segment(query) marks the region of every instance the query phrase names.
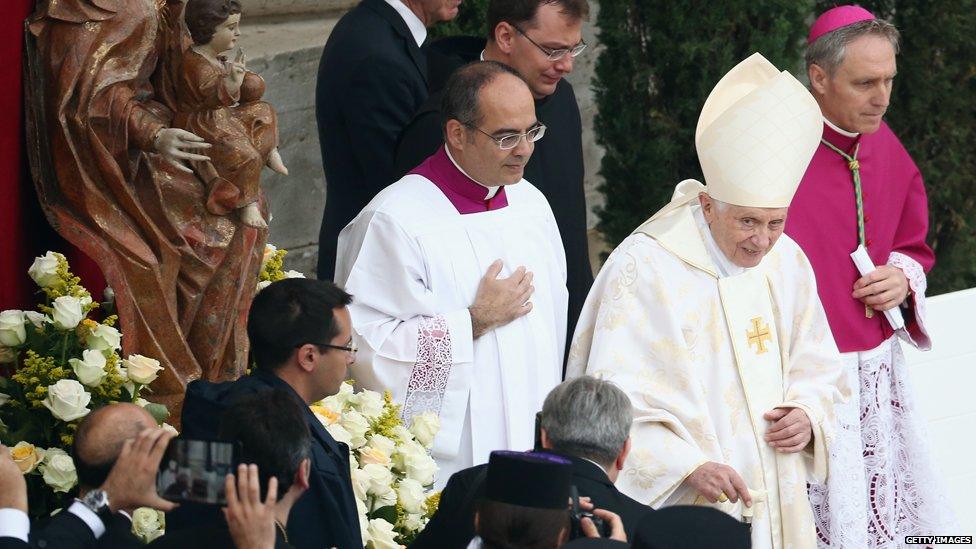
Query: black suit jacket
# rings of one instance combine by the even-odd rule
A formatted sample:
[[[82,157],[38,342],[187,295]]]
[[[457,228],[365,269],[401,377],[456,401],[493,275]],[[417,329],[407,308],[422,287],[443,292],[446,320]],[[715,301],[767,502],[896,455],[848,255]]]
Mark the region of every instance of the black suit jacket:
[[[313,439],[312,454],[312,472],[309,489],[296,503],[289,514],[288,531],[289,542],[300,549],[330,547],[361,549],[362,544],[357,507],[351,482],[348,446],[333,439],[303,401],[302,403]],[[224,383],[194,382],[188,386],[182,414],[183,438],[216,439],[221,411],[236,399],[250,394],[278,389],[291,393],[300,403],[302,399],[287,383],[271,373],[258,370],[252,375],[243,377],[236,381]],[[212,521],[217,507],[209,507],[210,513],[203,509],[182,505],[183,514],[175,514],[167,523],[174,531],[205,520]]]
[[[207,549],[230,548],[235,547],[226,523],[222,517],[219,521],[202,527],[164,535],[148,545],[148,549]],[[294,546],[286,542],[279,529],[275,528],[275,549],[290,549]]]
[[[474,516],[478,503],[484,496],[487,465],[483,464],[460,471],[451,476],[441,495],[439,507],[427,526],[410,546],[410,549],[465,548],[474,536]],[[655,512],[650,508],[619,492],[600,467],[587,460],[567,455],[562,456],[572,461],[572,477],[580,496],[589,496],[595,507],[613,512],[620,515],[629,539],[646,515]]]
[[[96,539],[90,527],[81,518],[63,509],[43,525],[32,524],[28,544],[16,538],[0,537],[0,549],[57,549],[136,548],[144,546],[131,532],[131,521],[120,514],[113,515],[106,525],[106,531],[100,539]]]
[[[393,162],[397,140],[402,130],[427,97],[427,62],[402,17],[383,0],[365,0],[339,20],[326,43],[319,66],[316,90],[316,116],[327,187],[327,200],[319,238],[318,275],[320,279],[333,279],[338,234],[380,190],[394,181]]]
[[[535,102],[536,117],[548,127],[545,136],[538,142],[524,172],[524,178],[540,190],[551,206],[566,254],[568,301],[566,352],[571,342],[577,321],[593,280],[588,248],[581,119],[572,85],[564,79],[558,83],[553,95]],[[440,40],[425,47],[428,58],[431,94],[402,133],[398,142],[395,165],[397,178],[407,173],[436,151],[443,144],[442,119],[440,105],[446,80],[454,70],[466,63],[478,60],[485,46],[485,38],[453,37]]]

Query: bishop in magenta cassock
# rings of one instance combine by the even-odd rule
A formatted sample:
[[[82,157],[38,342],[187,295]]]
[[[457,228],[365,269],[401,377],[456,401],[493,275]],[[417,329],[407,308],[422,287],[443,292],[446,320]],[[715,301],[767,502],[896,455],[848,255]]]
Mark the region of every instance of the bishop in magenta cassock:
[[[897,29],[858,6],[841,6],[825,12],[814,24],[808,39],[807,61],[812,91],[824,115],[823,137],[793,201],[785,230],[805,251],[816,274],[818,290],[851,385],[860,389],[846,405],[837,408],[841,428],[831,452],[841,467],[833,468],[828,486],[813,485],[810,492],[822,547],[899,547],[906,535],[951,531],[952,520],[931,461],[921,423],[907,383],[905,362],[898,339],[926,351],[931,345],[925,325],[926,272],[934,265],[934,254],[925,241],[928,225],[927,197],[920,172],[896,136],[882,120],[890,98],[898,40]],[[849,255],[862,244],[878,269],[862,278]],[[894,331],[882,311],[900,307],[906,327]]]
[[[336,281],[357,297],[350,309],[355,337],[360,349],[359,361],[352,369],[352,377],[366,388],[391,391],[395,401],[403,406],[404,422],[425,411],[438,412],[441,424],[431,451],[440,468],[436,485],[441,486],[454,471],[487,461],[491,450],[533,448],[535,415],[549,390],[559,383],[566,332],[567,299],[565,255],[555,220],[546,198],[521,175],[536,141],[546,130],[536,119],[531,93],[518,75],[501,63],[477,62],[456,71],[444,89],[445,145],[410,173],[377,195],[340,234]]]

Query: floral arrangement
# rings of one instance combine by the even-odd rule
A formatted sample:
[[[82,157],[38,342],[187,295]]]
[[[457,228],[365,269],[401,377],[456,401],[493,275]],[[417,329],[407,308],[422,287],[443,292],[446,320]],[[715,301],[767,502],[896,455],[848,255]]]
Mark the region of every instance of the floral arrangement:
[[[284,258],[287,254],[287,250],[277,248],[271,244],[266,244],[263,255],[257,288],[258,291],[262,290],[273,282],[288,278],[305,278],[302,273],[294,270],[283,271]]]
[[[169,415],[165,406],[147,402],[141,395],[163,370],[158,360],[134,354],[123,359],[120,354],[122,335],[116,327],[117,318],[114,314],[99,321],[89,317],[100,307],[72,273],[64,255],[49,252],[35,259],[28,272],[45,298],[35,311],[8,310],[0,312],[0,364],[12,364],[15,370],[9,379],[0,377],[0,440],[11,447],[12,457],[27,478],[30,515],[40,518],[63,506],[77,482],[77,474],[70,453],[74,435],[82,418],[98,407],[115,402],[132,402],[143,407],[161,423]]]
[[[382,394],[367,390],[354,393],[352,382],[346,381],[339,392],[311,406],[312,410],[331,435],[351,448],[351,476],[360,516],[360,525],[365,546],[374,549],[391,549],[410,544],[427,523],[437,507],[440,495],[430,493],[438,467],[428,453],[440,425],[438,415],[426,413],[416,417],[408,430],[400,418],[400,406],[393,403],[389,392]]]

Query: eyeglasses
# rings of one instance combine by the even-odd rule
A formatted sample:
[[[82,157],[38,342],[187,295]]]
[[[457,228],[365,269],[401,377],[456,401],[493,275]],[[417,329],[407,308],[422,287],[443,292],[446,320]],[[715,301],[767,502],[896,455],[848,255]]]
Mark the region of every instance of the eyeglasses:
[[[353,355],[354,357],[358,351],[358,347],[352,342],[346,346],[340,346],[332,344],[313,342],[306,342],[295,345],[295,348],[299,348],[306,344],[311,344],[319,347],[323,347],[333,349],[344,351]]]
[[[554,62],[564,58],[567,54],[574,58],[584,51],[588,44],[581,40],[579,44],[571,48],[552,49],[542,46],[530,38],[522,29],[515,25],[512,25],[515,30],[541,51],[546,54],[549,60]]]
[[[540,123],[523,133],[510,133],[497,137],[485,131],[473,124],[464,124],[467,126],[477,130],[491,139],[496,143],[501,150],[510,150],[516,147],[523,137],[529,142],[533,143],[541,139],[545,134],[546,126]]]

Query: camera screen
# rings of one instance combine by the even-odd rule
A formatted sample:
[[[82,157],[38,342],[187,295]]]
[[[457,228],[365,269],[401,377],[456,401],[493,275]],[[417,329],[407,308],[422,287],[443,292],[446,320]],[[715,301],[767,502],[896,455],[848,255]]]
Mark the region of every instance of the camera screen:
[[[157,480],[157,492],[165,499],[176,502],[192,502],[222,505],[226,504],[224,481],[226,474],[233,472],[236,464],[236,447],[233,443],[213,441],[174,439],[170,442],[161,464]]]

